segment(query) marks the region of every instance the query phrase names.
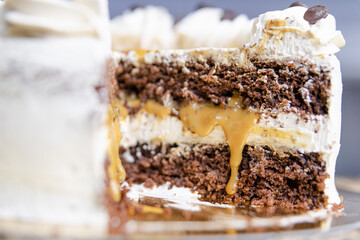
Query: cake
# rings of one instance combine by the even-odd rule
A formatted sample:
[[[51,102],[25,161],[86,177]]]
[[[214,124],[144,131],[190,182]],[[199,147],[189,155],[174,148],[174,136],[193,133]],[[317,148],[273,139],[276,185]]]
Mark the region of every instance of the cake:
[[[135,202],[144,196],[175,201],[185,210],[193,203],[232,209],[245,206],[296,209],[309,213],[324,210],[341,209],[341,201],[334,185],[335,162],[340,145],[341,81],[340,66],[335,54],[344,43],[341,33],[336,30],[334,17],[327,13],[326,7],[320,5],[309,8],[297,6],[280,11],[268,12],[251,21],[244,16],[231,19],[219,19],[223,11],[203,8],[174,24],[173,18],[164,8],[146,7],[129,11],[112,22],[109,29],[107,1],[7,0],[0,3],[0,133],[0,232],[22,234],[34,233],[97,237],[102,236],[117,227],[124,232],[134,231],[134,221],[124,226],[128,217],[143,211],[165,213],[163,209],[140,206]],[[197,22],[201,13],[213,17],[219,29],[225,25],[243,28],[244,34],[212,42],[212,31],[206,42],[199,40],[191,29],[191,21]],[[161,23],[161,28],[153,28]]]
[[[118,98],[122,109],[120,155],[127,177],[127,182],[145,196],[148,189],[164,186],[190,190],[204,201],[239,206],[276,206],[281,208],[310,210],[331,208],[341,204],[334,182],[335,161],[339,150],[341,93],[342,89],[340,67],[335,54],[344,43],[341,33],[336,30],[334,17],[327,12],[326,6],[318,5],[313,7],[294,6],[281,11],[266,12],[255,19],[249,41],[241,48],[202,48],[167,50],[133,50],[118,53],[116,78],[119,84]]]
[[[66,234],[85,236],[95,236],[107,233],[108,214],[103,198],[106,187],[104,180],[106,176],[104,169],[104,163],[106,156],[108,127],[105,123],[108,115],[108,88],[109,83],[107,76],[111,69],[110,35],[108,29],[107,1],[90,1],[84,2],[28,0],[9,0],[1,5],[0,24],[1,28],[0,49],[0,163],[0,231],[2,235],[8,232],[19,234]]]

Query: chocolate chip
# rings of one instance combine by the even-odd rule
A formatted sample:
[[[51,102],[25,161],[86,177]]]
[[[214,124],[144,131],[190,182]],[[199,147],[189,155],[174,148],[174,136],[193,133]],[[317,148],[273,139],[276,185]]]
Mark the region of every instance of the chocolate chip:
[[[145,6],[141,4],[133,4],[130,8],[131,11],[136,10],[134,9],[145,8]]]
[[[221,20],[233,20],[236,16],[235,12],[233,10],[225,9],[222,17]]]
[[[328,15],[328,10],[326,6],[322,5],[317,5],[310,8],[306,11],[304,15],[304,19],[310,23],[310,24],[314,24],[318,21],[323,18],[326,18]]]
[[[203,2],[199,4],[198,4],[196,8],[196,10],[204,8],[211,8],[215,6],[209,3],[205,3]]]
[[[288,7],[290,7],[301,6],[307,8],[309,7],[304,3],[298,1],[293,3]]]

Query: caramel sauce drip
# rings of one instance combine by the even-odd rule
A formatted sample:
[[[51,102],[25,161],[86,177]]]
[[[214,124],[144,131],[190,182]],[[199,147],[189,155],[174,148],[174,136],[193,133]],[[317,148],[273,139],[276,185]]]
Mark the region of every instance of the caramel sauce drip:
[[[108,123],[107,121],[108,129],[108,145],[107,150],[110,161],[110,163],[107,170],[109,178],[109,191],[112,197],[115,202],[120,202],[121,198],[121,185],[125,180],[126,174],[119,157],[119,150],[121,138],[122,138],[120,128],[120,115],[123,119],[127,113],[126,109],[122,106],[118,100],[113,100],[109,109],[108,114]]]
[[[258,117],[258,115],[242,108],[240,99],[235,97],[230,100],[228,105],[225,109],[219,106],[208,105],[204,104],[201,105],[194,103],[180,109],[180,117],[185,127],[186,127],[193,132],[201,136],[207,136],[218,124],[223,130],[230,149],[230,159],[231,175],[226,188],[227,194],[231,195],[235,193],[238,180],[238,173],[242,158],[242,152],[247,139],[250,134],[252,129],[255,125],[255,121]]]
[[[288,130],[284,131],[273,128],[266,128],[262,126],[254,125],[258,118],[258,114],[249,111],[242,107],[241,100],[237,97],[232,97],[229,101],[228,106],[224,109],[223,107],[207,104],[201,104],[195,103],[182,107],[178,108],[181,120],[183,123],[184,127],[202,137],[204,137],[211,133],[216,126],[220,126],[223,130],[225,134],[226,140],[229,146],[231,155],[230,158],[231,176],[226,187],[226,192],[230,195],[235,193],[238,180],[239,167],[242,160],[242,152],[245,145],[250,134],[260,135],[265,138],[271,136],[282,142],[287,142],[302,146],[306,146],[306,142],[297,142],[296,139],[310,137],[305,134],[297,131]],[[149,100],[143,105],[142,109],[149,113],[154,115],[158,118],[163,119],[169,116],[173,106],[164,106],[153,100]],[[119,107],[121,111],[127,113],[126,109],[120,103]],[[140,104],[136,101],[136,105]]]
[[[138,60],[138,61],[143,62],[146,54],[151,51],[143,49],[135,49],[134,52],[136,53]]]
[[[266,29],[268,30],[274,27],[285,27],[286,25],[286,21],[281,19],[270,19],[272,20],[267,20],[266,25]]]
[[[171,109],[170,107],[164,106],[157,102],[153,100],[149,100],[144,104],[143,109],[148,112],[148,113],[153,114],[157,117],[161,119],[167,118],[170,115]]]

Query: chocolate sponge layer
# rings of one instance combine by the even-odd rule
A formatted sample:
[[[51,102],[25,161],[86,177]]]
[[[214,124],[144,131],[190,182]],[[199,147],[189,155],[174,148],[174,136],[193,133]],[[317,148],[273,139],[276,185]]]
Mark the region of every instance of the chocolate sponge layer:
[[[240,206],[248,205],[263,206],[275,206],[288,209],[312,209],[323,208],[327,202],[327,198],[324,193],[325,186],[324,181],[328,176],[325,172],[325,165],[319,153],[302,153],[295,151],[291,151],[280,154],[265,146],[245,146],[243,153],[243,160],[239,169],[239,180],[236,193],[232,196],[226,193],[225,188],[230,176],[230,170],[229,161],[230,153],[227,145],[190,145],[180,148],[176,145],[164,145],[150,146],[146,144],[139,144],[126,150],[133,156],[134,163],[125,161],[125,149],[120,149],[120,155],[127,174],[127,181],[130,185],[134,183],[145,183],[145,186],[150,187],[170,182],[172,186],[185,187],[195,190],[201,195],[202,200],[217,203],[228,203]]]
[[[175,102],[179,104],[189,102],[201,102],[210,101],[216,104],[226,106],[229,97],[236,93],[242,98],[244,107],[252,107],[260,110],[273,109],[280,109],[285,112],[297,111],[304,115],[314,114],[323,115],[328,113],[327,100],[329,96],[330,80],[328,71],[307,61],[284,60],[280,61],[271,60],[267,61],[255,59],[249,59],[251,63],[246,67],[239,67],[235,62],[229,65],[215,64],[214,59],[209,58],[204,62],[190,61],[185,63],[186,69],[175,62],[166,61],[159,63],[148,64],[143,63],[136,67],[130,61],[120,60],[116,75],[120,91],[136,94],[142,102],[152,99],[162,103],[165,95],[169,94]]]

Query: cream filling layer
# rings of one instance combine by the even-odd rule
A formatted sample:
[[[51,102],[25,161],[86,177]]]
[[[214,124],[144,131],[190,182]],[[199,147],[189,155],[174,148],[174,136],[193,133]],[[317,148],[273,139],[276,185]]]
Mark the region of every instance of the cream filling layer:
[[[295,114],[288,114],[280,113],[277,119],[261,117],[247,139],[246,143],[250,145],[266,145],[278,151],[285,151],[290,148],[305,152],[325,152],[329,151],[334,143],[328,136],[328,132],[326,128],[328,118],[321,116],[313,116],[309,121],[299,120]],[[207,136],[200,136],[188,130],[180,119],[174,116],[161,119],[152,114],[147,113],[145,110],[141,110],[134,116],[128,116],[120,122],[123,137],[120,144],[124,147],[134,146],[138,143],[153,142],[173,143],[196,144],[226,144],[225,134],[221,127],[217,125]]]

